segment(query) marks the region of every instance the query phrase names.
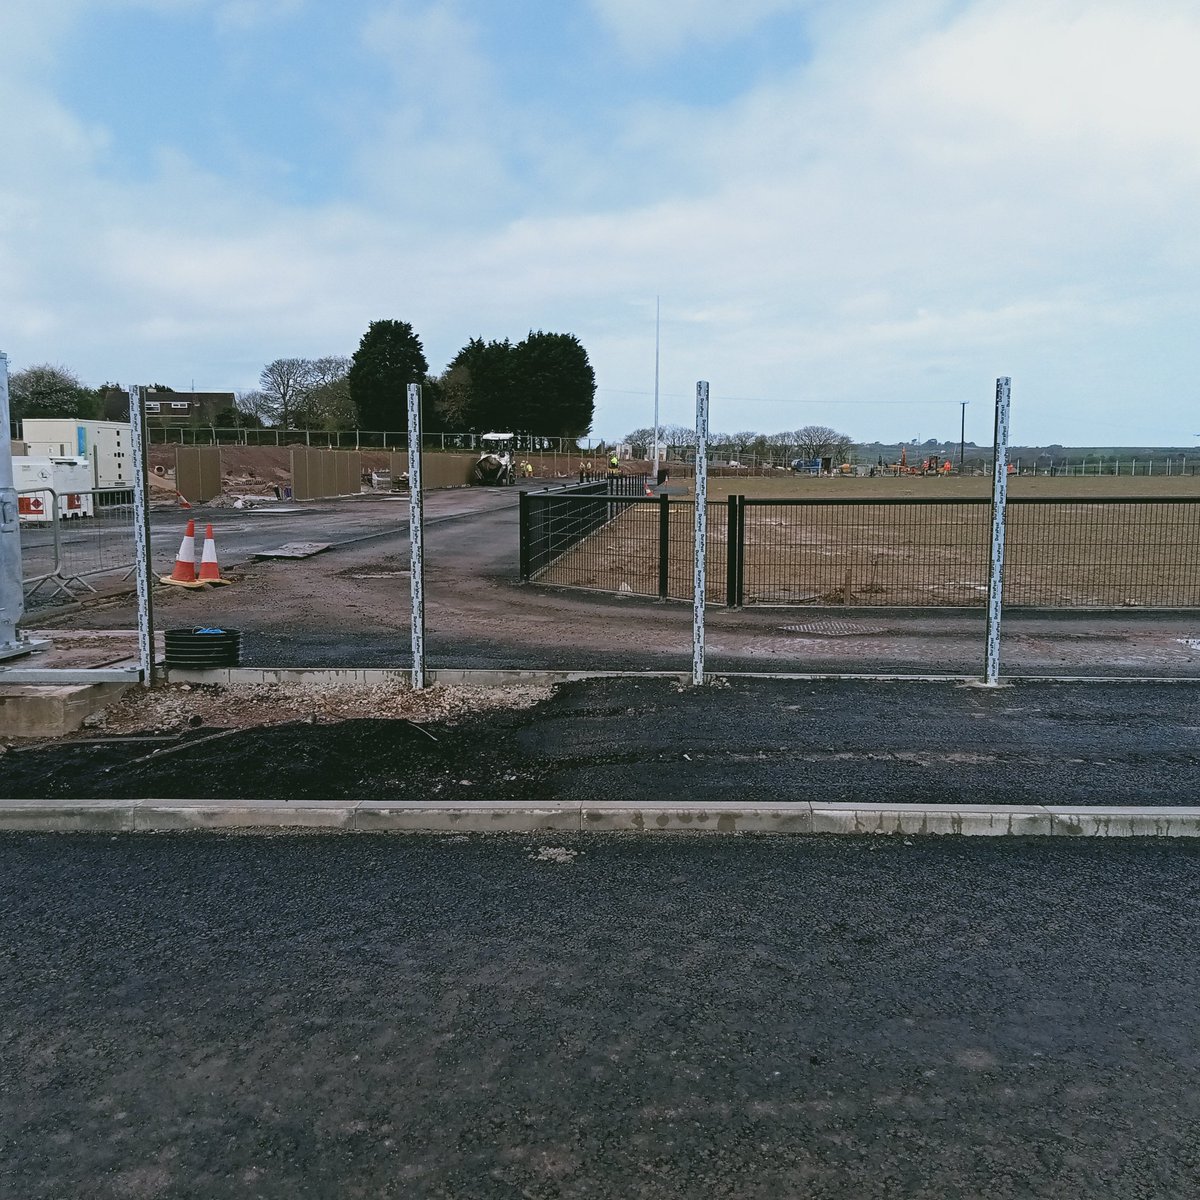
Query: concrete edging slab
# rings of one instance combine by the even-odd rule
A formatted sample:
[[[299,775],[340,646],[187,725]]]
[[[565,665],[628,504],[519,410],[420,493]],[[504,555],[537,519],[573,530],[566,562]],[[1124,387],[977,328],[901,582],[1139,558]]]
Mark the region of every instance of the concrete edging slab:
[[[589,802],[510,804],[431,802],[402,803],[371,800],[287,801],[277,800],[91,800],[0,800],[0,832],[118,832],[335,830],[339,831],[439,833],[452,832],[688,832],[806,835],[907,836],[1200,837],[1200,807],[1097,807],[809,803],[788,804]]]

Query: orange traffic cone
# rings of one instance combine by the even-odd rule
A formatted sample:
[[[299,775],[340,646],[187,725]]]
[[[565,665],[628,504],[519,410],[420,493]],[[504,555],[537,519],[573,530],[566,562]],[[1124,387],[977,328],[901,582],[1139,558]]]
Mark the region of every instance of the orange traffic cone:
[[[230,584],[229,580],[221,578],[218,565],[212,524],[206,524],[205,536],[199,573],[199,579],[202,584],[210,584],[216,586],[224,586]]]
[[[194,544],[194,520],[189,519],[177,556],[174,569],[170,576],[160,577],[161,583],[192,588],[200,588],[204,585],[197,581]]]
[[[645,486],[644,484],[645,494],[648,497],[653,497],[655,493],[647,483]]]
[[[177,491],[176,494],[179,507],[186,509],[191,509],[192,506],[183,494]]]

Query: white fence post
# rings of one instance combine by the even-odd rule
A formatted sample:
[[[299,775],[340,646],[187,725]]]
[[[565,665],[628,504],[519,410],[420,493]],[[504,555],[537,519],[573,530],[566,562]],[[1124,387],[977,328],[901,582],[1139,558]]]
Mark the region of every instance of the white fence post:
[[[988,596],[985,681],[986,686],[996,686],[999,680],[1001,639],[1000,635],[1003,600],[1003,589],[1007,484],[1007,461],[1011,380],[1008,376],[996,380],[992,521],[992,531]]]
[[[145,408],[140,387],[132,385],[129,389],[130,439],[133,473],[133,516],[135,581],[138,606],[138,653],[143,686],[152,687],[154,683],[154,632],[151,576],[152,560],[149,512],[147,498],[149,469],[145,432]]]
[[[407,390],[408,412],[408,465],[410,500],[410,569],[412,678],[412,686],[416,691],[425,687],[424,606],[423,567],[423,499],[421,473],[421,387],[417,384],[410,384]]]
[[[696,419],[695,510],[693,648],[693,685],[701,685],[704,681],[706,565],[707,509],[707,448],[709,409],[709,383],[700,380],[696,386]]]
[[[7,355],[0,351],[0,661],[23,654],[32,648],[24,643],[18,632],[18,624],[24,612],[24,602],[18,501],[11,458],[10,411]]]

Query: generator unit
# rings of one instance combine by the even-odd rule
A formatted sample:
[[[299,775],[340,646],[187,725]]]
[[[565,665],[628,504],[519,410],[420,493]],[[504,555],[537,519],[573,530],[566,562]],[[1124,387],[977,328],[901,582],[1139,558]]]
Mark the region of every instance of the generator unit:
[[[60,459],[70,457],[89,460],[91,473],[89,488],[130,488],[134,487],[131,454],[131,427],[129,423],[91,420],[29,418],[22,421],[22,437],[27,446],[26,454]]]
[[[63,520],[95,516],[91,465],[86,459],[74,457],[27,457],[13,457],[14,488],[17,492],[19,519],[22,524],[43,523],[52,520],[54,509],[54,493],[58,498],[58,516]]]

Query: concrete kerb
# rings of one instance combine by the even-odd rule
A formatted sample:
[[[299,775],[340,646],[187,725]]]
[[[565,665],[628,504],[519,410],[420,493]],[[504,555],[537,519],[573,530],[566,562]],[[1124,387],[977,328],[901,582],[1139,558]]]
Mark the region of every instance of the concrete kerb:
[[[789,804],[591,802],[512,804],[433,802],[402,803],[371,800],[290,801],[145,799],[122,801],[88,800],[0,800],[0,832],[90,832],[97,833],[207,831],[277,832],[287,830],[418,833],[492,832],[517,834],[597,832],[887,836],[1084,837],[1123,838],[1133,837],[1200,838],[1200,807],[1098,807],[799,803]]]

